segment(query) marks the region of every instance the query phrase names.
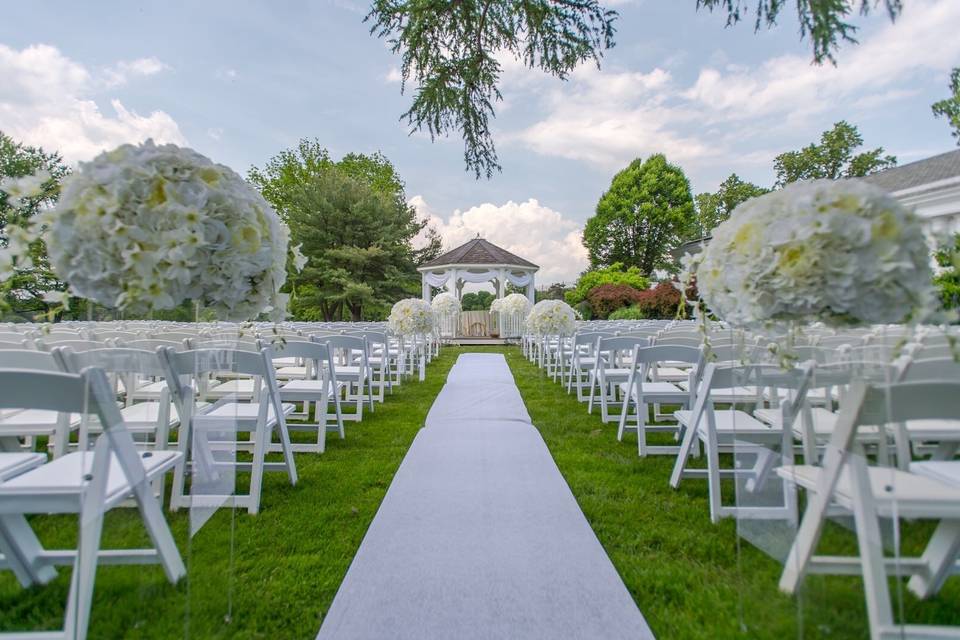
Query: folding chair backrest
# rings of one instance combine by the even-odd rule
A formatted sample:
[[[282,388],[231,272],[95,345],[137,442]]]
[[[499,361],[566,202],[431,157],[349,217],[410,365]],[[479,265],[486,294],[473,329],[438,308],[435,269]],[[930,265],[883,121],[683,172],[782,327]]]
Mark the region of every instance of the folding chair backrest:
[[[829,348],[838,348],[845,345],[854,346],[863,344],[862,338],[858,336],[844,335],[840,336],[827,336],[819,338],[817,342],[817,346]]]
[[[166,340],[151,338],[144,338],[135,340],[122,340],[117,342],[117,346],[126,348],[147,350],[155,352],[158,347],[168,347],[178,351],[187,349],[187,345],[185,341]]]
[[[195,338],[188,341],[188,345],[191,350],[239,350],[253,352],[258,352],[260,348],[260,341],[254,338],[245,337],[243,338]]]
[[[68,347],[77,352],[94,349],[101,349],[108,345],[106,343],[90,340],[57,340],[39,339],[35,341],[39,350],[51,351],[58,347]]]
[[[935,381],[960,382],[960,363],[952,357],[946,358],[914,359],[908,360],[898,382]]]
[[[88,367],[97,367],[109,373],[122,374],[139,374],[152,377],[163,377],[167,372],[160,360],[156,351],[151,351],[129,348],[108,348],[96,349],[80,352],[74,352],[68,347],[59,347],[52,352],[65,371],[78,372]]]
[[[35,370],[1,368],[0,373],[0,409],[34,409],[54,411],[64,413],[90,413],[97,414],[106,430],[123,426],[123,422],[104,372],[96,368],[88,368],[78,374]]]
[[[688,336],[687,335],[679,336],[666,335],[666,336],[657,336],[655,343],[659,345],[665,345],[684,346],[696,348],[703,344],[703,341],[701,337]]]
[[[63,371],[54,356],[51,352],[22,349],[18,350],[11,350],[0,352],[0,368],[8,369],[24,369],[55,372]]]
[[[694,347],[679,345],[661,345],[655,344],[647,347],[636,347],[635,352],[635,362],[639,363],[650,364],[667,361],[689,363],[701,369],[704,361],[705,351],[703,347]]]
[[[920,359],[955,358],[960,354],[960,344],[952,345],[947,342],[931,341],[933,342],[925,342],[918,345],[913,352],[914,357]]]
[[[0,341],[0,350],[20,350],[24,349],[27,345],[27,340],[16,341],[18,342],[10,341]]]
[[[960,381],[916,381],[895,383],[888,385],[867,384],[864,400],[861,404],[855,425],[879,425],[904,422],[912,420],[955,420],[960,418]]]

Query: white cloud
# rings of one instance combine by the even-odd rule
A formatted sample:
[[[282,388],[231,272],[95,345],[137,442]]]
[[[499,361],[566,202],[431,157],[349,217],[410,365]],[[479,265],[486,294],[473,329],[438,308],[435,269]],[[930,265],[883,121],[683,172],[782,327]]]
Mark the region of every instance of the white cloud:
[[[219,127],[213,127],[207,129],[207,136],[213,140],[220,141],[222,137],[224,130]]]
[[[391,83],[398,83],[402,82],[402,74],[399,68],[393,66],[388,72],[385,77],[386,82]]]
[[[125,83],[133,77],[138,76],[144,77],[153,75],[169,69],[170,67],[155,57],[148,57],[127,61],[121,61],[110,67],[104,71],[104,83],[109,87],[117,86]]]
[[[419,215],[440,233],[446,250],[452,249],[479,235],[493,243],[540,266],[537,279],[540,286],[556,282],[573,282],[588,265],[588,254],[581,241],[582,226],[532,198],[520,203],[509,201],[502,205],[484,203],[463,211],[459,210],[444,218],[430,208],[423,196],[417,195],[410,199],[410,204],[415,207]]]
[[[56,48],[48,45],[31,45],[19,51],[0,44],[0,76],[4,79],[0,86],[0,121],[5,132],[23,142],[44,147],[48,151],[58,150],[70,162],[88,159],[103,150],[130,142],[139,142],[151,137],[158,142],[187,143],[178,126],[170,115],[157,109],[144,116],[128,108],[117,98],[109,100],[112,113],[102,111],[94,98],[102,88],[132,75],[147,76],[163,70],[166,66],[154,57],[127,62],[121,62],[96,76],[83,65],[67,57]]]
[[[772,135],[811,128],[811,133],[818,133],[823,122],[812,117],[843,107],[847,110],[840,117],[855,117],[858,112],[877,109],[915,94],[908,86],[920,73],[945,73],[960,59],[960,39],[954,36],[960,21],[960,3],[956,0],[912,0],[894,25],[887,22],[860,43],[843,48],[838,66],[812,66],[809,55],[783,55],[753,66],[727,64],[725,55],[715,53],[691,84],[681,83],[661,67],[647,73],[606,69],[600,73],[592,64],[577,68],[568,84],[539,83],[530,88],[528,75],[508,66],[504,77],[515,82],[508,100],[519,102],[518,93],[528,100],[540,98],[548,110],[545,116],[526,128],[506,133],[504,141],[525,146],[541,154],[586,161],[612,170],[636,157],[664,151],[669,159],[694,167],[724,163],[751,151],[751,143],[767,144]]]

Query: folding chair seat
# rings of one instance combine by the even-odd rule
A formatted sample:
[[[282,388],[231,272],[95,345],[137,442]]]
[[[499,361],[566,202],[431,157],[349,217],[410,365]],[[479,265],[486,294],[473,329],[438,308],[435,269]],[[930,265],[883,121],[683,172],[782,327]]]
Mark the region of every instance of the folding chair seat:
[[[44,464],[47,460],[44,454],[28,452],[0,452],[0,483],[23,473],[29,470]]]

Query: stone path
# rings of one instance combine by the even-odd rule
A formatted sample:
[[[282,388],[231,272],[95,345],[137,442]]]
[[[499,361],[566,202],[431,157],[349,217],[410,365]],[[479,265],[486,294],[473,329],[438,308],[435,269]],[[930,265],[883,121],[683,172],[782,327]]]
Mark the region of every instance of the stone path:
[[[402,463],[340,587],[317,638],[325,640],[430,639],[626,639],[653,638],[652,633],[582,513],[537,430],[533,426],[505,360],[501,354],[465,354],[460,357]]]

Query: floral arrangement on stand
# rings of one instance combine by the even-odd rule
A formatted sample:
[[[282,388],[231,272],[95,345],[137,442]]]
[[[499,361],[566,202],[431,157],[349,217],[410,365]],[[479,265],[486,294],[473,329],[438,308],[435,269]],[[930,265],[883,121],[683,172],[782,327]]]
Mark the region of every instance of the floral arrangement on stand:
[[[433,300],[431,304],[433,311],[439,314],[455,314],[461,312],[461,305],[455,294],[445,291],[438,294]]]
[[[452,338],[456,336],[458,332],[458,318],[461,311],[461,304],[459,299],[451,292],[444,291],[438,294],[433,300],[431,305],[436,317],[436,327],[439,338]]]
[[[419,335],[426,335],[432,333],[434,325],[434,315],[432,306],[425,301],[418,298],[410,298],[401,300],[394,304],[388,319],[388,326],[394,334],[404,337]]]
[[[435,324],[435,315],[431,304],[421,299],[415,298],[407,298],[399,301],[393,305],[388,320],[388,326],[393,333],[401,338],[401,346],[405,338],[417,336],[426,336],[432,334]],[[417,359],[419,363],[419,378],[422,382],[425,378],[425,372],[426,356],[425,345],[421,342],[417,347]],[[401,369],[403,368],[404,350],[402,346],[401,351]]]
[[[286,296],[279,291],[286,278],[289,232],[274,210],[253,187],[226,166],[217,164],[189,149],[149,142],[139,145],[124,145],[82,164],[65,180],[59,201],[48,217],[47,245],[52,266],[74,293],[108,306],[136,312],[171,308],[191,299],[227,319],[249,319],[266,310],[281,318],[286,308]]]
[[[932,283],[929,250],[917,217],[879,188],[856,180],[824,181],[796,183],[785,188],[744,202],[713,233],[713,238],[703,253],[686,259],[687,273],[695,275],[701,299],[714,314],[734,327],[759,328],[807,322],[820,322],[832,326],[920,321],[934,311],[936,298]]]
[[[535,304],[527,317],[527,327],[530,332],[537,335],[571,335],[576,327],[577,314],[572,307],[563,301],[555,300],[544,300]]]
[[[532,306],[529,300],[524,294],[516,293],[512,293],[502,298],[498,298],[491,303],[490,311],[509,315],[518,314],[526,315],[531,310]]]

